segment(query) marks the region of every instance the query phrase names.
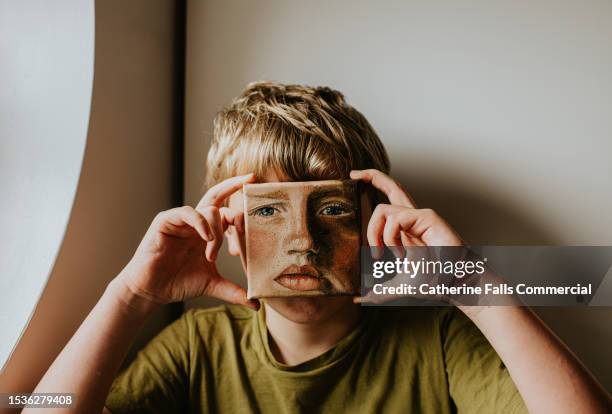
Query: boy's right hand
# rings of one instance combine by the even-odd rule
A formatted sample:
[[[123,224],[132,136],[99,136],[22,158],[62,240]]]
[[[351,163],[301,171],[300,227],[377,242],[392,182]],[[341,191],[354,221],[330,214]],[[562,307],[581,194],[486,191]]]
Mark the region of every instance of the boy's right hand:
[[[216,185],[207,191],[195,209],[189,206],[178,207],[159,213],[154,219],[137,249],[133,257],[116,279],[118,283],[128,289],[131,294],[153,304],[162,304],[184,300],[204,295],[214,297],[228,302],[245,305],[257,309],[259,302],[247,300],[245,289],[221,276],[216,269],[215,260],[223,239],[224,233],[229,225],[234,225],[237,231],[243,232],[243,213],[222,206],[226,198],[242,188],[243,184],[254,181],[254,173],[228,179]]]

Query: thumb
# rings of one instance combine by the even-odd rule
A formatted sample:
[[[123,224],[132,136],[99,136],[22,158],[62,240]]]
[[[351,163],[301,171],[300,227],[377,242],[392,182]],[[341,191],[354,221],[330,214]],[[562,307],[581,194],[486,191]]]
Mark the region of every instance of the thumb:
[[[255,310],[258,310],[260,306],[259,302],[255,299],[247,300],[247,293],[245,289],[237,284],[217,275],[211,280],[210,280],[206,294],[209,296],[231,303],[243,305],[251,308]]]

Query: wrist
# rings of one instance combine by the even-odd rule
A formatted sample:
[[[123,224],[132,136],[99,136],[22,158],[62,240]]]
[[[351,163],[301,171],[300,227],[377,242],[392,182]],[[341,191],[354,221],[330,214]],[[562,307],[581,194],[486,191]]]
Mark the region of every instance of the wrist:
[[[516,300],[514,303],[502,305],[489,305],[467,306],[463,305],[457,306],[473,323],[479,327],[487,325],[503,324],[505,319],[511,315],[516,315],[517,313],[530,313],[531,311],[528,307]]]
[[[107,294],[119,305],[126,316],[143,321],[152,313],[161,306],[161,304],[150,299],[147,299],[137,292],[119,275],[119,276],[112,280],[107,287],[105,294]]]
[[[474,306],[466,305],[456,305],[456,307],[460,310],[471,320],[476,323],[478,317],[484,309],[489,307],[488,306],[484,306],[472,305]]]

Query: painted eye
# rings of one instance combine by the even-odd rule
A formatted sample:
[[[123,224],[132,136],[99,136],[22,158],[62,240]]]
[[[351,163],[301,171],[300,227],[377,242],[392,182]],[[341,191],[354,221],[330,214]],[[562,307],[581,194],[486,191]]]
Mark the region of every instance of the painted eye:
[[[267,217],[273,216],[278,210],[276,208],[268,206],[263,206],[265,207],[261,207],[256,210],[255,210],[253,214],[258,216]]]
[[[324,207],[320,210],[319,214],[327,216],[337,216],[349,214],[353,211],[341,204],[331,204]]]

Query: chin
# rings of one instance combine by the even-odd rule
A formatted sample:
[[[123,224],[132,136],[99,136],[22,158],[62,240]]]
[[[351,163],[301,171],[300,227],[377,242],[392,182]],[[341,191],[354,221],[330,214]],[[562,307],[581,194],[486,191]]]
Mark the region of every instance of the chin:
[[[295,323],[306,324],[319,322],[327,320],[335,316],[339,316],[342,311],[348,307],[357,305],[353,304],[353,300],[351,296],[320,296],[316,297],[300,297],[266,298],[265,302],[277,312],[285,318]]]

